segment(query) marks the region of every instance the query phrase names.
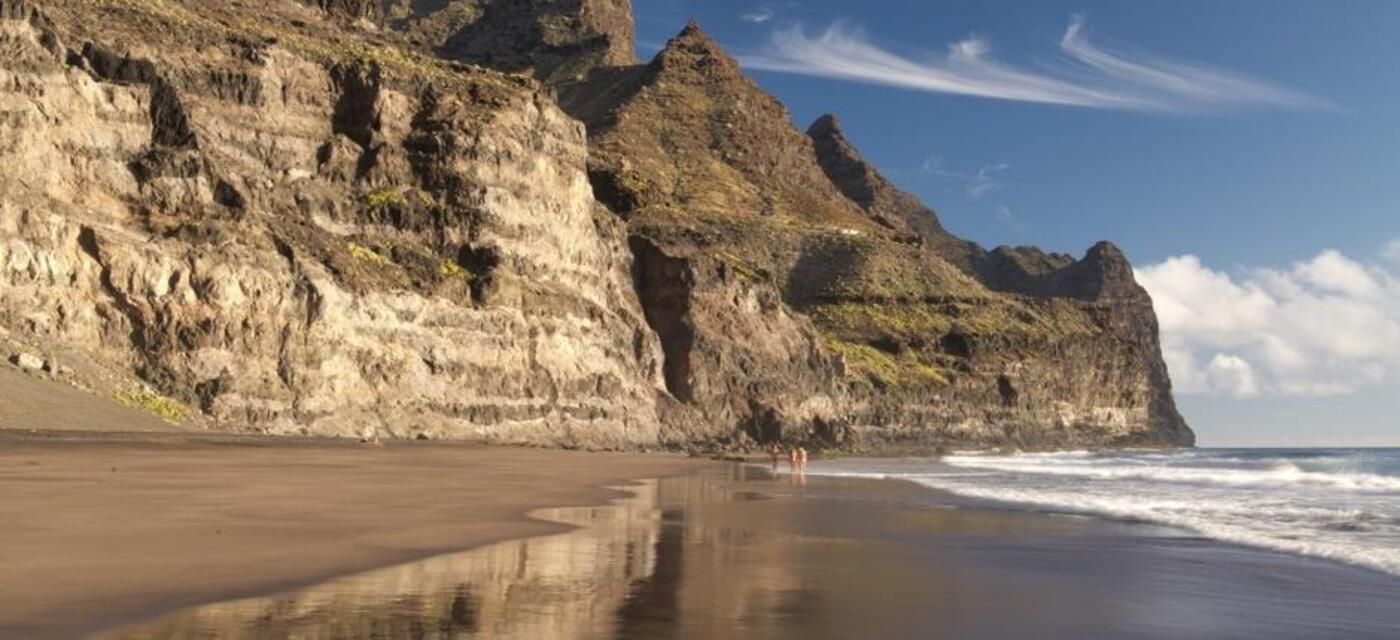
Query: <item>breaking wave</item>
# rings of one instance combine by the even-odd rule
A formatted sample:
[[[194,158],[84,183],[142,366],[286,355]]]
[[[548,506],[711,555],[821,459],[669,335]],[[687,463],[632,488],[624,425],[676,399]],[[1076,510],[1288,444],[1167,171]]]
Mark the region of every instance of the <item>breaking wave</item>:
[[[1007,503],[1037,510],[1091,514],[1158,523],[1186,529],[1209,538],[1307,556],[1320,557],[1400,575],[1400,450],[1196,450],[1177,452],[1066,453],[1007,455],[972,454],[949,456],[940,460],[842,461],[814,466],[813,473],[901,478],[971,498]]]

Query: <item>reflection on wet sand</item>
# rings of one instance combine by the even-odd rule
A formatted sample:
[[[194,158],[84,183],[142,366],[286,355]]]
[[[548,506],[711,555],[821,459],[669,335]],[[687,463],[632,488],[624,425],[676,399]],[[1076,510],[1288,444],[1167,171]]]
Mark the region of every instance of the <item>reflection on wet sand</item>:
[[[101,638],[545,638],[608,637],[631,585],[654,575],[659,534],[659,482],[651,481],[627,488],[633,495],[604,507],[541,510],[536,516],[577,525],[582,528],[565,534],[499,543],[478,549],[335,579],[298,592],[212,604],[181,611],[150,623],[97,636]]]
[[[897,576],[884,570],[862,571],[858,568],[901,566],[890,550],[839,529],[846,516],[811,507],[809,503],[766,498],[764,492],[806,490],[801,475],[771,477],[736,465],[728,471],[645,482],[628,489],[633,495],[605,507],[549,509],[536,516],[581,527],[570,533],[501,543],[470,551],[336,579],[300,591],[193,607],[144,624],[99,635],[100,639],[201,638],[716,638],[742,631],[745,637],[791,637],[812,629],[831,631],[870,616],[888,616],[907,624],[907,616],[891,608],[887,580],[894,576],[932,595],[952,585],[940,585],[938,573]]]
[[[1230,547],[1132,525],[999,510],[952,508],[913,484],[772,477],[736,466],[724,472],[643,483],[612,506],[548,510],[537,515],[582,527],[569,533],[505,543],[329,581],[302,591],[191,608],[145,624],[97,636],[105,639],[190,638],[530,638],[926,638],[1247,637],[1390,638],[1400,619],[1392,604],[1400,592],[1393,579],[1343,567]]]
[[[183,610],[154,621],[93,636],[100,639],[207,638],[599,638],[631,635],[636,629],[654,627],[654,613],[675,611],[679,591],[685,506],[724,499],[720,484],[731,479],[715,474],[644,482],[626,488],[633,495],[602,507],[548,509],[534,513],[539,518],[576,525],[579,529],[559,535],[504,542],[474,550],[335,579],[303,590],[278,595],[223,602]]]

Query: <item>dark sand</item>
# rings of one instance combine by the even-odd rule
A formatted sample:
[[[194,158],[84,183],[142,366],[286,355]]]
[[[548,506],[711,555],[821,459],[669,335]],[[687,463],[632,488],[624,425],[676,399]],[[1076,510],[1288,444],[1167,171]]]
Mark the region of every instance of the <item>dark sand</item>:
[[[567,509],[540,514],[587,527],[561,535],[514,541],[333,580],[310,589],[195,608],[101,636],[106,638],[583,638],[1018,639],[1335,639],[1400,637],[1400,579],[1371,571],[1212,542],[1161,527],[961,505],[915,485],[878,481],[811,478],[802,486],[730,468],[726,473],[672,478],[649,484],[613,508]]]
[[[527,511],[550,506],[599,504],[619,494],[600,487],[693,471],[707,463],[673,457],[471,447],[436,443],[398,443],[375,448],[351,443],[171,435],[32,434],[0,431],[0,639],[69,637],[197,604],[308,585],[334,576],[401,563],[503,540],[569,530],[567,526],[527,518]]]
[[[23,372],[8,363],[0,363],[0,429],[24,431],[33,430],[59,430],[125,432],[169,432],[185,430],[168,423],[148,412],[123,406],[108,398]]]

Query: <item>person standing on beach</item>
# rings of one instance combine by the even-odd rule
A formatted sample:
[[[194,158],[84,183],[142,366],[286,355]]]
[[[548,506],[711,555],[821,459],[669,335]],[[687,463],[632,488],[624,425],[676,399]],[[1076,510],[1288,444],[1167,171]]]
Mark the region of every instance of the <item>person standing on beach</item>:
[[[798,472],[799,466],[799,451],[797,447],[794,447],[789,450],[789,459],[790,471],[794,473]]]
[[[768,452],[770,457],[773,471],[776,472],[778,468],[781,451],[781,449],[777,443],[771,443]]]
[[[797,451],[798,457],[798,473],[805,473],[808,460],[808,451],[803,447],[798,447]]]

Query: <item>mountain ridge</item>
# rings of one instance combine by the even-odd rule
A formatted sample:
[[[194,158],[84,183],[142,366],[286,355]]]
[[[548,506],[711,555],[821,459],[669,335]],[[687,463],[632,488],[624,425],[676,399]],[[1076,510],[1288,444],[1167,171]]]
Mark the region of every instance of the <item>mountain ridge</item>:
[[[71,349],[95,366],[66,380],[103,393],[163,397],[183,407],[182,419],[211,428],[339,435],[378,431],[388,435],[591,448],[741,449],[775,441],[871,452],[972,445],[1041,448],[1191,444],[1192,435],[1174,406],[1149,299],[1116,246],[1097,244],[1079,261],[1029,248],[984,249],[944,231],[932,210],[893,185],[862,157],[831,117],[800,132],[779,100],[763,92],[694,21],[645,65],[632,54],[632,5],[624,0],[453,0],[422,6],[400,0],[277,1],[251,12],[199,0],[177,4],[124,0],[0,0],[3,99],[26,125],[0,128],[0,159],[21,169],[0,182],[1,323],[13,340],[46,351]]]

